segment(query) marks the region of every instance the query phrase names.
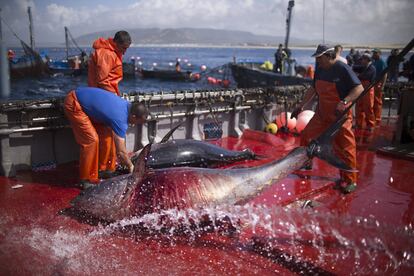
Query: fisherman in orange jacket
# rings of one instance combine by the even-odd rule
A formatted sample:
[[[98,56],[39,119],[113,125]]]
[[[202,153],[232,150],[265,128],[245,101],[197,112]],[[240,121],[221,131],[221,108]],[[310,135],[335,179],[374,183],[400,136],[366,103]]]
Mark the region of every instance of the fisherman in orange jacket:
[[[101,88],[107,91],[109,91],[119,96],[120,94],[118,83],[123,79],[122,62],[122,57],[131,44],[131,38],[128,32],[124,31],[118,31],[113,38],[106,39],[102,38],[97,39],[93,44],[94,51],[91,55],[88,66],[88,86]],[[111,129],[98,123],[94,122],[94,126],[99,136],[99,169],[101,178],[106,178],[111,177],[116,165],[116,154],[115,145]],[[104,105],[102,108],[106,108]]]
[[[65,113],[71,124],[76,140],[80,146],[80,152],[79,165],[81,188],[87,188],[99,182],[99,177],[98,170],[100,139],[92,122],[98,122],[108,128],[113,132],[114,141],[116,145],[115,149],[122,163],[132,172],[134,167],[127,153],[125,141],[128,124],[141,124],[145,122],[148,112],[143,103],[136,102],[131,103],[117,96],[102,89],[89,87],[82,87],[68,93],[65,99],[64,106]]]
[[[376,121],[374,110],[374,86],[357,102],[355,109],[356,123],[355,127],[359,129],[364,128],[369,131],[373,131]],[[368,87],[375,79],[376,71],[375,67],[371,64],[371,56],[368,54],[363,54],[360,60],[361,65],[359,67],[361,68],[355,67],[354,69],[357,73],[360,80],[364,88]]]
[[[325,45],[319,45],[316,51],[312,56],[316,58],[316,68],[313,85],[307,92],[301,105],[293,112],[292,116],[296,116],[310,100],[316,95],[318,96],[318,105],[315,114],[301,134],[301,146],[307,146],[311,140],[316,138],[328,128],[332,123],[336,121],[338,114],[340,114],[362,93],[363,89],[360,81],[350,67],[344,63],[336,60],[336,55],[333,47]],[[356,143],[354,134],[352,130],[352,112],[349,110],[346,120],[334,138],[333,145],[336,154],[352,169],[356,169]],[[336,187],[342,190],[343,193],[349,193],[356,189],[357,174],[353,172],[340,171],[340,180],[336,183]],[[305,168],[306,169],[311,169],[311,163]]]

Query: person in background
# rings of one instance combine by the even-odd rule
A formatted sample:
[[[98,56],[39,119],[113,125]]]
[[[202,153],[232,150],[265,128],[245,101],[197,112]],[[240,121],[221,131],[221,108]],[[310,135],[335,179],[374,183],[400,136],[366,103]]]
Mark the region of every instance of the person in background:
[[[385,74],[377,85],[374,86],[374,106],[373,108],[375,116],[376,123],[377,127],[380,124],[382,111],[382,107],[383,101],[382,103],[383,93],[384,88],[387,78],[387,74]],[[376,74],[375,79],[377,80],[384,69],[386,69],[386,65],[385,61],[381,58],[381,50],[377,48],[375,48],[372,52],[372,63],[376,70]]]
[[[277,50],[274,55],[275,59],[274,71],[278,73],[283,73],[283,64],[285,60],[288,56],[286,52],[283,49],[283,45],[281,44],[279,44],[279,46]]]
[[[128,155],[125,142],[126,132],[129,124],[143,124],[147,118],[148,112],[143,104],[137,102],[131,103],[116,95],[100,88],[85,87],[70,91],[65,99],[64,106],[65,114],[69,120],[77,142],[80,146],[79,173],[81,187],[85,189],[93,186],[99,182],[98,165],[100,141],[96,130],[92,121],[101,123],[112,130],[116,147],[116,151],[122,164],[128,168],[129,172],[133,172],[134,167]]]
[[[391,54],[387,59],[387,66],[389,67],[388,74],[388,80],[391,82],[398,82],[400,63],[403,61],[401,60],[397,60],[399,52],[399,50],[397,49],[393,49],[391,50]]]
[[[314,78],[314,67],[312,65],[308,65],[307,68],[305,77],[312,79]]]
[[[413,53],[408,61],[409,71],[409,75],[408,77],[409,81],[414,81],[414,55]]]
[[[336,59],[346,64],[348,64],[347,59],[341,56],[343,49],[342,45],[339,45],[339,44],[334,47],[336,55]]]
[[[15,52],[11,49],[9,49],[7,53],[7,55],[9,62],[12,62],[15,57]]]
[[[177,57],[175,67],[176,72],[181,72],[180,58],[179,60]]]
[[[360,62],[361,54],[360,50],[356,49],[354,54],[353,57],[353,65],[360,65]]]
[[[356,115],[356,128],[361,129],[365,126],[368,131],[373,131],[376,123],[376,120],[374,112],[374,86],[356,103],[355,111]],[[371,61],[371,56],[368,54],[363,54],[361,58],[361,68],[358,76],[365,90],[368,86],[375,81],[376,70]]]
[[[336,54],[333,47],[321,44],[317,47],[316,51],[312,56],[316,58],[317,65],[313,85],[306,93],[302,102],[296,110],[292,113],[292,117],[296,117],[303,108],[304,105],[317,95],[318,97],[318,105],[315,114],[301,134],[301,146],[307,146],[311,140],[316,138],[334,122],[337,120],[337,116],[346,110],[357,97],[362,93],[363,89],[360,81],[350,67],[336,59]],[[346,115],[346,120],[334,138],[334,149],[336,154],[351,168],[356,169],[356,143],[354,133],[352,130],[352,113],[350,109]],[[357,174],[353,172],[340,171],[340,179],[335,187],[339,188],[344,193],[350,193],[356,189]],[[311,169],[311,163],[310,163],[303,169]]]
[[[118,85],[123,78],[122,61],[123,56],[131,44],[131,38],[128,32],[124,31],[118,31],[113,38],[106,39],[102,38],[97,39],[93,44],[94,51],[90,57],[88,67],[88,86],[100,88],[119,96],[120,92]],[[113,137],[113,133],[110,127],[103,125],[98,122],[93,122],[94,126],[99,137],[99,164],[100,178],[107,178],[112,177],[116,166],[116,154],[115,143]],[[103,105],[101,107],[103,110],[109,107]]]
[[[354,61],[355,49],[353,48],[351,48],[349,54],[346,56],[347,64],[352,67],[354,63]]]

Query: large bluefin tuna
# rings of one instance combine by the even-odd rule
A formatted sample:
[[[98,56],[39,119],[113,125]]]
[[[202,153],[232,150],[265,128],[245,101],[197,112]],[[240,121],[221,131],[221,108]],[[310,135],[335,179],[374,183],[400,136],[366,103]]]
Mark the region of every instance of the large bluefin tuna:
[[[248,149],[241,151],[234,151],[228,150],[213,144],[202,141],[187,139],[179,139],[168,141],[176,129],[182,125],[180,122],[165,135],[159,144],[152,144],[151,153],[147,161],[147,166],[154,169],[158,168],[179,167],[185,166],[196,167],[216,167],[224,164],[251,159],[256,159],[257,157],[253,152]],[[131,159],[134,164],[137,161],[140,151],[138,151]]]
[[[147,167],[157,169],[162,168],[187,166],[194,167],[217,167],[217,166],[238,161],[256,159],[256,155],[248,149],[241,151],[233,151],[225,149],[216,145],[201,141],[186,139],[178,139],[159,144],[155,144],[152,146],[150,155],[147,162]]]
[[[343,170],[352,170],[340,160],[333,155],[330,143],[326,143],[326,139],[317,139],[307,147],[298,147],[291,151],[283,158],[258,167],[250,168],[228,169],[194,168],[188,167],[147,170],[146,164],[151,152],[151,144],[144,147],[136,163],[136,171],[132,174],[113,178],[83,192],[70,203],[76,211],[85,212],[94,217],[108,221],[113,221],[133,216],[138,216],[171,208],[185,209],[186,208],[207,206],[223,204],[243,204],[260,193],[268,186],[284,178],[289,174],[299,169],[315,156]],[[333,134],[322,136],[330,139]]]

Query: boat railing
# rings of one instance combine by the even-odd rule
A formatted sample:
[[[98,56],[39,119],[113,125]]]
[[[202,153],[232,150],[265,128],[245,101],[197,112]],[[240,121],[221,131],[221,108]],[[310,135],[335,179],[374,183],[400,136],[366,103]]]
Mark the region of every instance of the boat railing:
[[[307,86],[287,86],[241,89],[206,90],[163,92],[147,94],[138,92],[122,96],[127,100],[133,102],[138,101],[144,103],[150,111],[147,124],[129,127],[127,134],[127,150],[135,151],[150,142],[159,142],[164,135],[178,123],[182,124],[174,134],[174,138],[200,139],[216,138],[217,132],[224,136],[240,137],[245,128],[263,129],[265,125],[264,116],[270,120],[283,110],[291,110],[302,98]],[[0,174],[9,176],[14,175],[17,170],[34,168],[40,164],[51,163],[58,164],[76,160],[79,152],[68,122],[64,116],[63,107],[63,98],[54,98],[39,100],[19,100],[0,103],[0,125],[1,161]]]

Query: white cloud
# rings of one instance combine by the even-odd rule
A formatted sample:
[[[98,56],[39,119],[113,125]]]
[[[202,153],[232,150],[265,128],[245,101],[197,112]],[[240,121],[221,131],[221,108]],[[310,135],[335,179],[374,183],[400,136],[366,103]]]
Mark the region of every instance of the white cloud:
[[[10,3],[2,3],[4,17],[22,36],[27,37],[27,23],[26,8],[29,4],[34,7],[35,19],[35,28],[37,39],[41,41],[63,41],[63,26],[68,26],[75,36],[97,31],[146,27],[172,28],[181,27],[197,27],[240,30],[246,30],[257,34],[278,35],[284,36],[287,0],[138,0],[133,4],[126,6],[119,5],[115,8],[103,5],[95,6],[85,0],[84,7],[74,9],[70,4],[69,0],[66,5],[51,3],[42,8],[35,6],[33,0],[16,0]],[[326,0],[326,22],[325,35],[327,40],[342,42],[404,42],[412,39],[414,26],[414,17],[410,15],[414,8],[414,0]],[[292,30],[292,36],[307,39],[322,39],[322,6],[323,0],[299,0],[295,2]]]

